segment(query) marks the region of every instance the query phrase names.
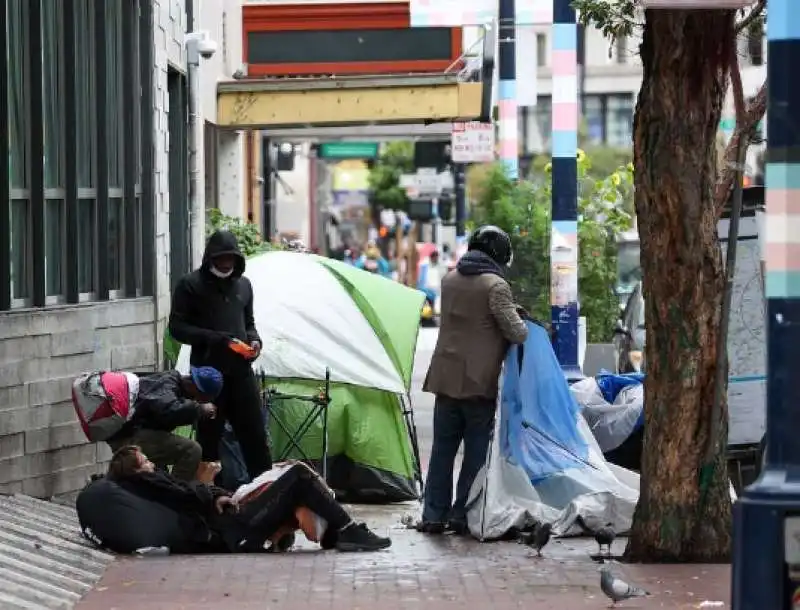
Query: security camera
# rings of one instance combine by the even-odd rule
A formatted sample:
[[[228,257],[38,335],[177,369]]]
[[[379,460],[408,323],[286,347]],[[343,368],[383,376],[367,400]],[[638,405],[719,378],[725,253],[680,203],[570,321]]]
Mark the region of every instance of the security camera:
[[[218,46],[216,42],[211,39],[207,31],[191,32],[186,35],[187,58],[190,63],[194,64],[198,63],[200,57],[207,59],[211,58],[216,53]]]

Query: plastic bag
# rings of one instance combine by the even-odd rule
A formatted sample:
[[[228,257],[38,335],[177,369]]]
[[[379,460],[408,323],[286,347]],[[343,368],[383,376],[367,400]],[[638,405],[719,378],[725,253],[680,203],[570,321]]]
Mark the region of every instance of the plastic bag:
[[[617,448],[641,425],[644,403],[643,384],[631,385],[620,390],[613,404],[606,401],[600,388],[595,379],[587,379],[576,383],[571,388],[573,394],[583,410],[583,415],[603,453],[611,451]]]

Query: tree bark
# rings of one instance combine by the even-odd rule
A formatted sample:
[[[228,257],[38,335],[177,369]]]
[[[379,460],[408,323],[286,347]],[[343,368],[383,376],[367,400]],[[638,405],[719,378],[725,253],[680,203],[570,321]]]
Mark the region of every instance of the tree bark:
[[[712,464],[703,464],[710,431],[713,404],[717,338],[724,282],[722,256],[717,235],[717,213],[715,204],[716,160],[716,137],[726,90],[731,47],[735,44],[733,11],[648,10],[640,49],[644,75],[634,122],[634,142],[636,209],[639,226],[647,327],[646,361],[648,377],[645,387],[645,433],[640,494],[626,557],[638,562],[714,562],[729,558],[731,514],[726,461],[727,429],[727,400],[722,406],[723,424],[718,431],[717,448]]]

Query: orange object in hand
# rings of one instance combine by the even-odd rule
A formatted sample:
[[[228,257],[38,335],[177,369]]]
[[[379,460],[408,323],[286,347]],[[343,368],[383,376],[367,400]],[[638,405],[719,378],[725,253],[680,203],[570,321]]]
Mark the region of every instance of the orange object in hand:
[[[252,358],[256,356],[256,351],[251,347],[242,341],[238,339],[232,339],[229,344],[229,348],[236,353],[246,358]]]

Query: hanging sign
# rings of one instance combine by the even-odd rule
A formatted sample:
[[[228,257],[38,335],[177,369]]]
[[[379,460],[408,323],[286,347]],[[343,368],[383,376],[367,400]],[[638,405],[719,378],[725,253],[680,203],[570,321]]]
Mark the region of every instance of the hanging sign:
[[[495,161],[494,127],[493,123],[470,122],[466,123],[454,123],[452,131],[451,158],[454,163],[478,163],[491,162]]]

